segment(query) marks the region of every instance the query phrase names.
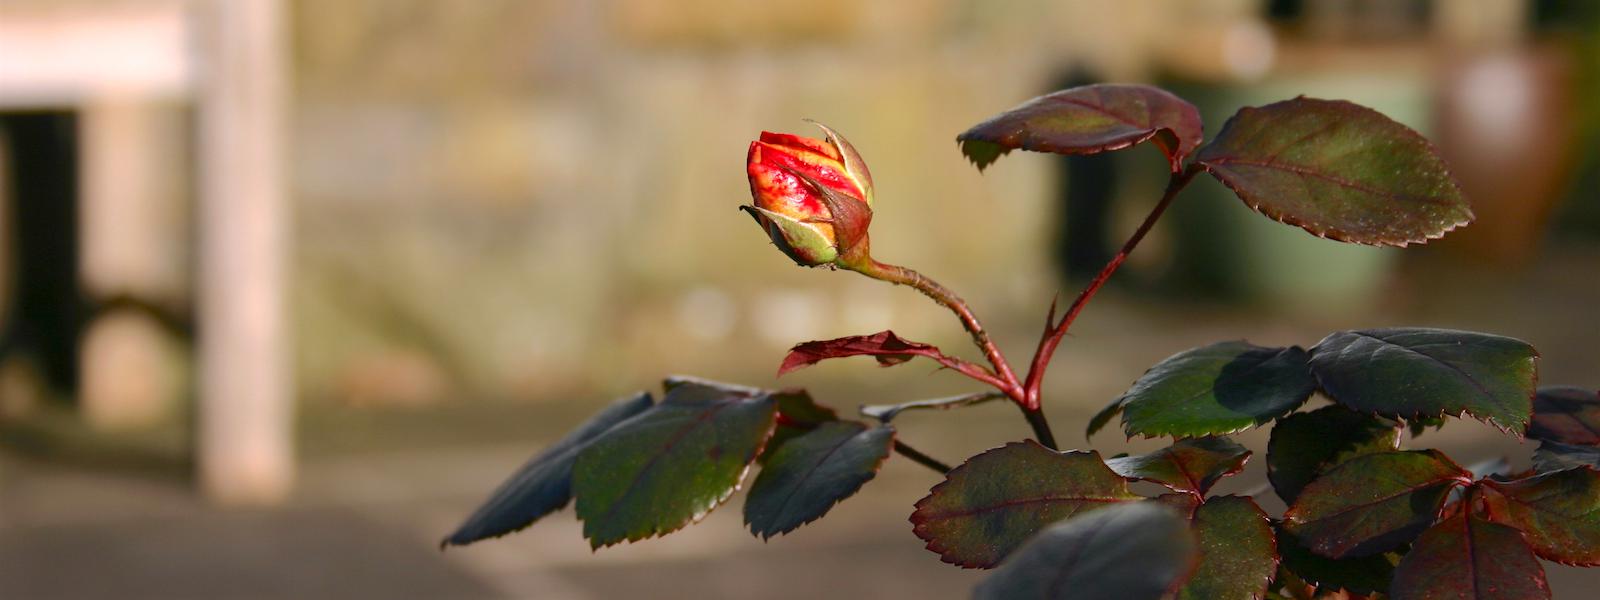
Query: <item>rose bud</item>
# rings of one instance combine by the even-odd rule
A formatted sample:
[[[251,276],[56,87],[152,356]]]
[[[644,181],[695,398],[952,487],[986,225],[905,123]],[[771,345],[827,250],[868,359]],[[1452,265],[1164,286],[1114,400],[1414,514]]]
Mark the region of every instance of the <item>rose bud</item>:
[[[872,186],[871,177],[858,153],[841,135],[818,123],[826,138],[821,140],[780,133],[762,132],[760,140],[751,143],[747,158],[747,169],[754,205],[741,207],[765,229],[775,245],[801,266],[859,263],[867,257],[867,230],[871,220]]]

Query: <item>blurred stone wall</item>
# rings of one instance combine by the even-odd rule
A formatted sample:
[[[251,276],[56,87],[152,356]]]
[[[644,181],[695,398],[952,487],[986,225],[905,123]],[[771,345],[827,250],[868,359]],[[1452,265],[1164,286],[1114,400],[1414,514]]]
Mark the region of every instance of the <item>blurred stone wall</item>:
[[[1169,50],[1171,25],[1256,9],[1252,1],[1079,3],[942,0],[751,2],[740,0],[648,0],[562,1],[303,0],[293,3],[296,89],[292,154],[297,220],[295,307],[301,379],[307,397],[356,402],[422,402],[461,395],[539,398],[639,388],[666,371],[734,376],[771,372],[785,348],[800,340],[895,328],[918,340],[959,342],[963,335],[951,319],[913,293],[847,275],[795,268],[734,207],[749,200],[742,165],[747,145],[762,129],[807,132],[802,117],[820,119],[846,134],[870,161],[880,200],[872,238],[879,259],[912,264],[960,290],[993,320],[1023,310],[1032,320],[1056,288],[1046,259],[1051,222],[1049,165],[1042,158],[1011,158],[981,176],[959,154],[953,136],[973,123],[1046,90],[1076,65],[1115,79],[1145,79],[1152,57]]]

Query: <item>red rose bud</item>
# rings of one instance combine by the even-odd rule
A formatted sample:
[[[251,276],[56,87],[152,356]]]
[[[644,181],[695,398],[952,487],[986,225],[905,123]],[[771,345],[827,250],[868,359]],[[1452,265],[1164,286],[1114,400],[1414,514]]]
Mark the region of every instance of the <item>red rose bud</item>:
[[[867,248],[867,230],[871,220],[872,186],[871,177],[858,153],[842,136],[825,126],[817,124],[826,134],[825,141],[782,133],[763,132],[759,141],[752,142],[747,158],[747,169],[754,205],[742,207],[765,229],[775,245],[799,265],[810,266],[864,260]]]

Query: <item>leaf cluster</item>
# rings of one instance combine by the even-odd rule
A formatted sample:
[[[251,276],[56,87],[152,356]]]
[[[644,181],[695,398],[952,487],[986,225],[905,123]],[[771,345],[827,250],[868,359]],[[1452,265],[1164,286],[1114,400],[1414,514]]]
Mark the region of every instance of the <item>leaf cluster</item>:
[[[1444,162],[1423,136],[1375,111],[1352,103],[1302,97],[1238,111],[1208,143],[1195,106],[1163,90],[1140,85],[1093,85],[1038,97],[958,135],[961,150],[981,171],[1012,150],[1088,155],[1152,142],[1164,153],[1172,172],[1167,191],[1131,239],[1059,319],[1053,303],[1029,372],[1019,378],[960,297],[917,272],[874,261],[855,269],[869,277],[913,287],[956,313],[990,363],[983,366],[889,331],[799,344],[782,360],[779,375],[837,357],[870,356],[885,367],[923,356],[995,389],[983,393],[862,408],[866,421],[845,419],[801,390],[769,390],[688,378],[668,378],[660,402],[646,392],[618,401],[523,465],[443,543],[457,546],[519,530],[573,502],[593,548],[670,533],[700,519],[750,481],[743,511],[750,532],[763,540],[794,531],[856,493],[894,452],[939,472],[944,478],[911,508],[912,532],[944,561],[965,568],[994,569],[974,592],[980,598],[1256,599],[1265,598],[1548,598],[1541,559],[1580,566],[1600,566],[1600,393],[1583,387],[1538,387],[1538,352],[1525,341],[1484,333],[1423,327],[1335,331],[1308,348],[1225,341],[1180,352],[1151,367],[1086,425],[1088,437],[1117,419],[1127,437],[1172,438],[1170,445],[1144,455],[1104,458],[1093,450],[1059,451],[1038,404],[1043,373],[1073,319],[1191,179],[1205,172],[1262,215],[1330,240],[1393,247],[1427,242],[1471,221],[1472,213]],[[907,410],[954,409],[1007,398],[1021,408],[1037,439],[1006,443],[951,467],[898,441],[892,419]],[[1501,464],[1469,471],[1437,450],[1402,446],[1449,418],[1473,418],[1509,434],[1539,440],[1530,470],[1514,473]],[[1254,452],[1228,437],[1254,427],[1271,427],[1264,458],[1270,489],[1288,508],[1270,515],[1252,495],[1212,495],[1217,482],[1242,471]]]

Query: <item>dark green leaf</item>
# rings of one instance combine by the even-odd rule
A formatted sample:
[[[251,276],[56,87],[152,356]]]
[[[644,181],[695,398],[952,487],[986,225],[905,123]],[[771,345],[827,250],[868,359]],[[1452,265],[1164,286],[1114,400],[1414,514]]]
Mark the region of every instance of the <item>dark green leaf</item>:
[[[711,380],[693,376],[681,375],[672,375],[663,379],[663,388],[666,393],[670,393],[679,387],[691,387],[708,388],[727,395],[736,396],[754,397],[769,394],[768,390],[754,387]]]
[[[838,421],[836,412],[831,408],[817,404],[804,389],[791,389],[771,393],[777,402],[778,408],[777,427],[759,459],[760,464],[765,465],[772,455],[790,440],[813,430],[823,424]]]
[[[1207,437],[1179,440],[1170,446],[1145,455],[1110,459],[1105,462],[1112,470],[1125,477],[1154,482],[1177,491],[1193,492],[1203,496],[1218,479],[1241,471],[1251,454],[1248,449],[1226,438]]]
[[[1233,496],[1221,496],[1206,499],[1193,514],[1192,525],[1198,542],[1199,558],[1198,567],[1179,593],[1178,598],[1200,600],[1250,600],[1263,597],[1277,569],[1278,561],[1274,531],[1266,514],[1249,498]]]
[[[1083,155],[1124,148],[1149,140],[1157,144],[1168,158],[1173,173],[1181,170],[1184,159],[1201,143],[1203,134],[1198,110],[1194,106],[1164,90],[1150,86],[1122,84],[1098,84],[1067,89],[1035,98],[969,129],[957,137],[963,153],[981,170],[1009,151],[1016,149],[1059,154]]]
[[[1234,191],[1249,207],[1275,220],[1302,228],[1320,237],[1361,244],[1400,246],[1432,240],[1472,220],[1473,214],[1442,159],[1421,135],[1375,111],[1352,103],[1300,97],[1257,108],[1242,108],[1196,156],[1196,163]]]
[[[1318,555],[1309,550],[1296,538],[1279,526],[1277,548],[1285,567],[1300,579],[1330,591],[1343,590],[1356,594],[1371,594],[1387,590],[1400,555],[1396,553],[1386,553],[1346,559],[1332,559]]]
[[[1307,366],[1307,353],[1299,347],[1277,348],[1260,347],[1241,341],[1230,341],[1184,351],[1162,361],[1149,370],[1115,403],[1124,410],[1123,421],[1128,435],[1161,436],[1196,436],[1232,433],[1262,424],[1293,410],[1305,401],[1316,388]]]
[[[1355,410],[1405,418],[1467,413],[1518,435],[1527,427],[1537,378],[1537,352],[1527,343],[1511,338],[1480,333],[1442,329],[1398,328],[1335,332],[1312,348],[1311,368],[1323,390],[1335,400]]]
[[[1004,394],[997,392],[980,392],[957,396],[908,402],[890,405],[867,405],[860,408],[861,414],[884,423],[890,422],[900,413],[907,410],[920,410],[935,409],[944,410],[975,405],[1006,398]]]
[[[1355,412],[1338,405],[1331,405],[1309,412],[1290,415],[1280,420],[1273,428],[1267,448],[1267,475],[1275,491],[1285,503],[1292,504],[1302,488],[1327,469],[1358,455],[1395,450],[1399,448],[1400,430],[1395,422]]]
[[[954,469],[919,502],[910,518],[914,533],[946,562],[970,568],[991,568],[1028,538],[1050,524],[1078,513],[1140,498],[1127,490],[1127,480],[1108,469],[1096,452],[1056,452],[1029,440],[983,452]]]
[[[1548,386],[1538,390],[1533,407],[1533,416],[1527,434],[1529,438],[1581,445],[1600,445],[1600,392],[1571,386]]]
[[[816,403],[805,389],[795,388],[772,391],[759,388],[710,380],[691,376],[676,375],[665,378],[663,388],[669,393],[679,387],[696,387],[731,396],[754,397],[769,395],[778,403],[777,426],[758,459],[763,465],[769,456],[790,439],[803,434],[826,422],[837,421],[837,413],[831,408]]]
[[[542,451],[524,464],[493,492],[489,499],[462,523],[441,545],[464,545],[490,537],[497,537],[525,528],[538,519],[565,506],[571,498],[572,468],[577,455],[591,441],[618,423],[649,408],[653,401],[649,393],[641,392],[634,396],[616,401],[559,441]]]
[[[1165,597],[1180,585],[1196,559],[1195,543],[1186,521],[1165,507],[1148,501],[1117,505],[1054,524],[1031,539],[976,588],[974,597],[981,600],[1155,600]]]
[[[1422,415],[1406,419],[1405,421],[1412,439],[1418,438],[1430,427],[1436,431],[1442,428],[1446,421],[1445,417],[1438,415]]]
[[[744,509],[745,520],[753,533],[763,538],[788,532],[821,517],[837,503],[857,492],[863,484],[872,479],[891,449],[895,431],[889,426],[870,428],[858,422],[836,421],[822,424],[810,432],[792,439],[772,455],[751,487]]]
[[[573,469],[573,487],[578,517],[584,521],[584,534],[595,548],[672,532],[707,514],[733,492],[775,428],[777,401],[769,395],[750,396],[713,386],[681,385],[670,388],[662,402],[614,427],[579,453]]]
[[[1479,519],[1463,511],[1424,531],[1398,566],[1389,593],[1392,600],[1431,600],[1445,598],[1471,600],[1526,600],[1551,598],[1543,569],[1517,529]]]
[[[1285,528],[1318,554],[1332,558],[1363,556],[1387,551],[1411,540],[1435,521],[1451,487],[1470,482],[1470,475],[1436,450],[1373,453],[1355,457],[1332,468],[1302,489],[1296,501],[1284,514]]]
[[[1533,463],[1536,470],[1540,472],[1550,472],[1585,466],[1600,469],[1600,447],[1594,446],[1586,446],[1547,441],[1543,441],[1533,456]]]
[[[1586,466],[1503,483],[1490,480],[1483,483],[1489,516],[1492,520],[1521,530],[1536,553],[1541,557],[1565,564],[1584,566],[1600,566],[1600,472]]]
[[[1123,410],[1126,397],[1118,397],[1111,402],[1094,415],[1087,424],[1085,432],[1085,438],[1087,439],[1091,437],[1100,430]]]

